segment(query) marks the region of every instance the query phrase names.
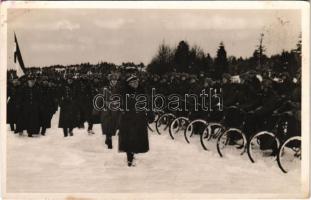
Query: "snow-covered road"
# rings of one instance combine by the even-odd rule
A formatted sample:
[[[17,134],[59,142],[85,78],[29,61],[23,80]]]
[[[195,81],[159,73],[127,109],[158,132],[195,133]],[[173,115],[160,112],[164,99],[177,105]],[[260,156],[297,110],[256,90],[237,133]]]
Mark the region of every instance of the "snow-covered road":
[[[117,149],[117,137],[113,138],[114,149],[108,150],[104,143],[104,138],[101,134],[100,125],[94,125],[95,135],[88,135],[85,129],[74,129],[74,137],[64,138],[61,129],[57,128],[58,118],[57,112],[52,121],[52,129],[47,130],[47,136],[31,138],[16,135],[8,130],[7,151],[7,192],[31,192],[66,193],[77,192],[81,193],[140,192],[178,192],[189,193],[193,192],[206,193],[300,193],[300,171],[293,171],[287,174],[282,173],[275,162],[261,162],[253,164],[248,160],[247,155],[240,156],[234,155],[224,158],[220,158],[215,150],[204,151],[199,144],[199,138],[195,139],[191,144],[187,144],[181,136],[174,141],[170,139],[169,135],[158,135],[154,132],[149,134],[150,144],[150,152],[137,155],[136,167],[127,167],[125,153],[119,153]]]

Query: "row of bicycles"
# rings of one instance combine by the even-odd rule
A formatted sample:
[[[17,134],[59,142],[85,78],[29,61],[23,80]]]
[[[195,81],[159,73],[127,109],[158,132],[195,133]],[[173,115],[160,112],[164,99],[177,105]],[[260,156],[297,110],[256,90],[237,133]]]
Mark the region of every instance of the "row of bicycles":
[[[178,137],[183,137],[187,144],[197,141],[193,138],[198,138],[203,149],[208,151],[216,148],[220,157],[225,157],[233,154],[242,155],[246,154],[252,163],[260,162],[261,160],[266,159],[277,163],[282,172],[286,173],[292,170],[296,170],[300,169],[301,161],[301,146],[300,123],[289,113],[274,114],[269,118],[261,122],[259,126],[259,120],[250,113],[245,112],[237,107],[233,106],[226,110],[226,114],[224,114],[218,122],[202,117],[194,117],[183,115],[179,113],[171,113],[160,111],[156,113],[155,127],[156,131],[159,135],[169,133],[170,138],[174,140]],[[255,134],[246,134],[253,131]],[[261,127],[256,129],[253,127]]]

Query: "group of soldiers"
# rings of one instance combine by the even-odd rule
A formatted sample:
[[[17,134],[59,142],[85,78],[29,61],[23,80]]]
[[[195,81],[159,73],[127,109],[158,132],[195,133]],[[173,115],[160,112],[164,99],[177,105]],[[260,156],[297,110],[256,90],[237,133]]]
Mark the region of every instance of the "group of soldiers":
[[[58,127],[62,128],[64,137],[73,136],[74,128],[83,128],[87,121],[87,132],[94,135],[93,124],[101,124],[103,134],[107,135],[105,142],[109,150],[112,148],[112,138],[119,129],[119,151],[126,153],[128,166],[133,166],[134,154],[149,152],[148,124],[153,122],[155,118],[155,110],[143,111],[137,111],[133,99],[128,102],[130,110],[122,111],[105,110],[101,111],[94,109],[94,97],[99,94],[104,94],[104,89],[109,91],[107,95],[118,94],[123,98],[127,93],[151,95],[153,88],[163,95],[167,96],[173,93],[182,96],[186,94],[193,94],[200,95],[202,90],[211,90],[220,92],[223,98],[210,102],[212,109],[208,111],[195,109],[193,102],[189,101],[189,110],[174,111],[175,116],[184,116],[190,119],[202,118],[208,121],[219,122],[228,127],[240,127],[242,123],[247,137],[259,130],[265,130],[267,122],[271,122],[271,116],[280,113],[287,113],[287,120],[290,124],[287,128],[286,134],[300,134],[301,108],[301,75],[299,71],[295,76],[291,76],[287,73],[273,74],[265,71],[261,72],[251,71],[238,75],[223,74],[221,80],[213,80],[203,73],[197,75],[173,72],[162,75],[152,74],[130,66],[122,68],[112,69],[99,73],[85,70],[76,72],[75,70],[59,72],[48,69],[48,72],[43,70],[39,73],[28,73],[20,78],[8,73],[7,94],[7,122],[14,133],[22,135],[25,130],[30,138],[36,135],[45,135],[47,129],[51,127],[51,120],[56,112],[60,107]],[[161,112],[173,112],[166,105]],[[219,103],[223,105],[219,110]],[[104,100],[102,104],[109,103]],[[198,129],[194,127],[196,133]]]
[[[85,121],[87,124],[87,132],[94,135],[93,124],[103,123],[104,120],[100,113],[94,111],[93,100],[94,96],[103,92],[103,88],[111,88],[122,83],[129,74],[134,74],[138,77],[140,86],[144,89],[144,93],[150,94],[152,88],[157,89],[157,92],[166,95],[173,93],[181,94],[192,93],[198,93],[204,89],[214,88],[221,91],[223,96],[223,102],[224,111],[210,112],[199,111],[186,113],[181,111],[176,115],[187,115],[191,118],[205,118],[209,120],[216,121],[222,119],[226,109],[231,106],[235,106],[247,112],[252,114],[249,132],[255,131],[258,121],[262,121],[276,112],[291,112],[299,122],[300,120],[301,84],[300,73],[293,77],[287,73],[276,74],[272,75],[266,71],[260,72],[252,71],[239,75],[239,81],[234,81],[230,74],[223,74],[222,80],[214,80],[208,77],[203,73],[196,75],[184,73],[177,73],[173,72],[162,75],[158,75],[139,70],[129,67],[125,69],[111,69],[104,73],[92,73],[87,71],[83,73],[64,73],[57,76],[46,73],[37,74],[31,73],[21,77],[8,76],[7,93],[7,122],[13,132],[21,134],[26,131],[29,137],[40,134],[45,135],[47,129],[51,127],[51,119],[60,106],[59,128],[63,129],[64,137],[73,136],[73,128],[84,128]],[[232,118],[229,123],[233,124],[238,119]]]
[[[46,129],[51,127],[51,119],[60,106],[62,113],[60,116],[59,127],[63,128],[65,137],[73,135],[72,128],[79,127],[84,127],[84,122],[88,121],[88,132],[92,133],[93,120],[91,119],[92,115],[93,106],[92,102],[93,96],[99,93],[99,89],[102,87],[101,82],[98,78],[82,77],[76,78],[69,76],[59,79],[59,78],[29,74],[19,78],[15,77],[9,79],[7,87],[7,122],[13,132],[23,134],[23,131],[27,131],[29,137],[40,134],[45,136]]]

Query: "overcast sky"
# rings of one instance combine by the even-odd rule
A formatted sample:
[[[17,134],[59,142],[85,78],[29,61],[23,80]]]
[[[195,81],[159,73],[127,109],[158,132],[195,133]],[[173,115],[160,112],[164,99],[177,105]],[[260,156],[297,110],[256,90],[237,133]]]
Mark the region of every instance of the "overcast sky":
[[[142,62],[148,64],[156,52],[160,43],[164,42],[172,47],[177,45],[180,40],[186,40],[191,45],[197,44],[206,52],[215,56],[219,43],[223,40],[228,55],[247,57],[251,56],[258,42],[260,33],[265,33],[264,44],[269,55],[294,48],[298,40],[298,36],[301,31],[300,12],[293,10],[238,10],[234,11],[216,10],[140,10],[70,9],[8,9],[8,67],[12,69],[13,63],[14,41],[13,33],[15,30],[26,67],[33,66],[46,66],[54,64],[74,64],[84,62],[96,63],[102,61],[112,62],[118,64],[128,61],[132,61],[136,63]]]

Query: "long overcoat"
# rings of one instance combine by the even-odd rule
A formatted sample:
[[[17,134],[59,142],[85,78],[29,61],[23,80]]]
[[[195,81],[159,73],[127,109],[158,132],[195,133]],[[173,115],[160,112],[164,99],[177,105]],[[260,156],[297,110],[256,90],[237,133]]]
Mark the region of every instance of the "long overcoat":
[[[109,87],[111,88],[106,88],[104,92],[103,91],[105,102],[104,100],[105,108],[105,109],[101,111],[100,115],[100,119],[102,128],[103,135],[104,134],[108,136],[113,136],[115,135],[119,125],[120,117],[120,111],[117,110],[117,106],[119,105],[113,105],[112,99],[109,98],[113,95],[117,95],[117,88],[113,87]],[[110,102],[111,106],[109,108],[108,105]]]
[[[60,103],[60,108],[59,127],[62,128],[73,128],[78,126],[80,117],[79,114],[80,114],[78,109],[77,102],[75,98],[76,96],[74,87],[71,85],[65,85],[65,86],[62,92]]]
[[[38,134],[40,129],[40,107],[41,97],[39,89],[36,85],[32,87],[26,87],[23,91],[21,103],[22,103],[22,112],[21,117],[24,130],[27,130],[28,133],[34,134]]]
[[[151,122],[153,117],[154,117],[152,113],[153,112],[139,111],[134,107],[136,102],[134,98],[127,98],[127,102],[124,97],[122,104],[122,108],[123,110],[120,118],[119,135],[119,151],[121,152],[144,153],[149,151],[149,145],[147,125],[148,125],[148,121]],[[143,90],[137,89],[135,90],[126,85],[123,90],[123,98],[125,94],[143,94]],[[127,110],[125,105],[125,104],[127,104]]]
[[[94,99],[96,99],[97,95],[101,94],[102,90],[101,88],[102,86],[98,83],[99,84],[94,83],[90,83],[89,88],[87,94],[87,96],[88,100],[86,104],[87,112],[86,119],[88,122],[89,123],[96,124],[100,124],[101,122],[101,113],[95,110],[94,103]]]
[[[51,122],[53,115],[56,111],[57,110],[56,95],[54,89],[51,87],[46,86],[42,86],[40,87],[41,93],[40,112],[40,122],[42,127],[49,128],[51,127]]]
[[[19,113],[20,114],[19,110],[20,106],[20,101],[19,101],[21,97],[20,93],[19,86],[8,85],[8,89],[7,94],[8,98],[7,107],[7,124],[13,124],[17,123],[18,117]]]
[[[79,79],[76,83],[76,93],[75,100],[77,104],[77,108],[79,113],[79,124],[81,125],[86,121],[90,121],[91,113],[92,111],[90,107],[92,107],[89,102],[89,95],[91,87],[90,86],[87,80],[83,79]]]

